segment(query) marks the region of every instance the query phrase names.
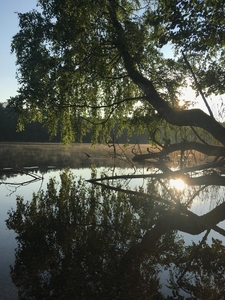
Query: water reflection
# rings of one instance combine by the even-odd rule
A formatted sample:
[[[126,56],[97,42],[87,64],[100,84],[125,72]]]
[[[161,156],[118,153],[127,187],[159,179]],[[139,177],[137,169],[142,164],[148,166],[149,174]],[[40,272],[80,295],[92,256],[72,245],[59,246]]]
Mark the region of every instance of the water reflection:
[[[143,258],[141,266],[133,263],[129,249],[139,242],[143,231],[152,226],[152,216],[154,212],[154,207],[152,203],[146,204],[142,198],[130,197],[123,194],[117,195],[106,189],[97,188],[81,180],[75,181],[70,173],[66,172],[61,175],[61,182],[59,187],[56,180],[50,180],[46,193],[40,192],[33,196],[32,201],[27,203],[18,197],[16,210],[11,212],[7,221],[7,227],[16,231],[17,235],[18,246],[16,252],[16,260],[11,272],[12,278],[19,290],[19,294],[22,299],[75,299],[126,299],[142,299],[150,295],[160,296],[157,274],[159,272],[158,261],[150,254]],[[177,251],[179,244],[174,243],[174,235],[170,234],[165,238],[171,241],[170,255]],[[157,242],[156,248],[161,248],[163,240]],[[163,250],[162,254],[166,255],[167,251]],[[154,254],[156,249],[152,249]]]
[[[113,191],[100,186],[95,186],[79,179],[74,180],[73,175],[82,175],[87,179],[90,175],[90,168],[68,171],[61,174],[56,170],[45,174],[41,183],[34,182],[36,193],[33,197],[31,192],[23,198],[17,197],[17,205],[11,212],[7,221],[8,228],[13,229],[17,235],[16,259],[11,272],[11,276],[20,293],[20,299],[74,299],[74,295],[79,299],[134,299],[144,299],[148,297],[155,299],[164,299],[163,292],[167,295],[177,294],[184,295],[183,290],[190,289],[190,282],[195,285],[200,281],[199,291],[203,294],[207,292],[209,285],[217,296],[221,294],[221,287],[224,283],[224,276],[218,277],[216,268],[220,268],[221,272],[225,270],[225,248],[215,237],[210,248],[204,239],[199,238],[199,242],[185,246],[184,240],[173,231],[164,231],[163,235],[160,228],[155,226],[162,216],[166,222],[169,207],[167,203],[162,204],[152,201],[150,196],[122,193],[122,191]],[[160,197],[164,193],[167,197],[171,197],[171,201],[177,201],[175,190],[171,194],[171,183],[162,185],[160,181],[150,178],[146,184],[136,174],[138,182],[133,183],[132,189],[141,185],[140,192],[147,191],[149,195],[155,195],[161,185]],[[112,184],[119,189],[131,186],[129,177],[125,180],[118,181],[114,179],[106,184]],[[170,286],[170,290],[160,287],[161,278],[167,276],[165,284]],[[113,175],[118,177],[125,170],[113,169]],[[212,258],[212,264],[206,265],[208,255]],[[154,237],[148,238],[149,228],[154,233]],[[170,224],[159,223],[165,228],[169,228]],[[102,168],[98,174],[105,174],[106,170]],[[181,196],[186,198],[188,194],[186,190]],[[132,169],[128,169],[126,173],[133,173]],[[145,235],[148,243],[143,243]],[[203,281],[208,276],[211,281]],[[201,268],[195,268],[200,262]],[[92,176],[96,176],[93,168]],[[217,256],[216,251],[222,255]],[[54,174],[55,180],[51,179]],[[210,235],[207,230],[206,236]]]
[[[170,184],[172,188],[174,188],[178,191],[183,191],[185,187],[185,184],[183,180],[181,179],[170,179]]]
[[[167,299],[173,299],[194,296],[200,299],[206,299],[205,295],[210,295],[211,299],[219,299],[224,285],[225,263],[224,245],[220,241],[222,236],[216,226],[211,226],[216,232],[201,222],[196,213],[203,216],[219,205],[223,205],[224,187],[194,186],[188,187],[183,181],[168,177],[168,168],[164,165],[165,175],[159,168],[134,165],[121,155],[115,164],[115,157],[107,156],[102,161],[92,156],[89,160],[78,155],[79,167],[63,173],[58,170],[74,163],[67,160],[56,166],[53,160],[49,160],[46,166],[26,161],[25,167],[2,168],[0,194],[8,196],[1,199],[1,234],[5,247],[0,250],[7,253],[7,241],[12,255],[3,262],[0,274],[5,280],[0,282],[0,298],[11,300],[17,299],[15,295],[8,295],[5,291],[11,289],[4,273],[10,263],[12,265],[11,276],[20,293],[20,299],[75,299],[96,299]],[[4,221],[7,217],[6,212],[12,207],[7,223],[12,239],[7,239]],[[94,185],[78,178],[90,179],[91,173],[95,180]],[[15,264],[12,251],[15,246],[16,250]],[[191,234],[180,232],[186,228]],[[14,233],[17,233],[17,244],[15,244]],[[72,159],[76,156],[71,150],[70,155]],[[107,160],[109,164],[107,168],[103,167]],[[92,166],[95,162],[97,167],[97,172]],[[16,195],[20,195],[17,200],[15,204]],[[225,228],[224,223],[220,229]]]

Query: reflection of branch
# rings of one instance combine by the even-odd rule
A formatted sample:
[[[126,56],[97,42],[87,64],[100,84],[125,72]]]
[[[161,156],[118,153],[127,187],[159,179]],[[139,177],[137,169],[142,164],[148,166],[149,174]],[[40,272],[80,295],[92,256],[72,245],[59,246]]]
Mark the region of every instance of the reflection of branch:
[[[213,114],[209,105],[204,95],[200,85],[191,66],[187,59],[187,58],[183,51],[182,52],[182,53],[184,60],[188,67],[194,79],[195,83],[196,86],[206,106],[208,110],[211,117],[214,118]]]
[[[119,175],[103,177],[99,178],[93,179],[88,180],[88,182],[92,183],[96,183],[100,181],[109,180],[127,179],[141,179],[154,178],[158,179],[167,178],[168,174],[158,173],[156,174],[141,174],[135,175],[137,174],[128,175]]]
[[[40,176],[39,178],[35,178],[30,180],[18,183],[8,182],[2,182],[1,184],[9,185],[14,186],[25,186],[31,183],[38,181],[42,179]]]
[[[13,182],[0,182],[0,184],[5,184],[3,185],[14,187],[14,191],[11,191],[11,194],[15,192],[18,188],[22,186],[26,186],[32,183],[36,182],[40,180],[43,180],[43,176],[38,176],[40,175],[29,173],[31,172],[26,172],[22,170],[19,172],[21,173],[31,177],[32,179],[25,181],[17,183]]]
[[[104,188],[115,191],[120,192],[127,194],[134,195],[147,198],[148,199],[152,199],[152,200],[157,202],[166,204],[172,206],[174,204],[169,201],[160,197],[159,197],[152,195],[146,194],[146,193],[133,190],[125,189],[118,187],[113,186],[104,184],[105,183],[98,182],[102,180],[102,178],[98,178],[96,179],[92,179],[87,181],[93,184],[98,185]],[[107,176],[106,178],[103,178],[103,180],[113,179]],[[114,178],[119,177],[121,176],[114,176]]]
[[[188,211],[188,215],[185,215],[179,211],[175,209],[171,210],[165,211],[161,217],[159,217],[155,224],[156,225],[146,232],[140,242],[129,249],[123,258],[122,265],[125,275],[128,272],[134,261],[136,262],[141,259],[146,252],[152,251],[160,238],[165,234],[175,230],[177,230],[195,235],[199,234],[206,230],[209,232],[211,228],[219,232],[225,236],[225,231],[217,226],[212,224],[211,227],[206,223],[198,216],[192,212]]]
[[[152,153],[143,154],[134,156],[133,161],[142,161],[146,159],[152,159],[157,158],[161,159],[167,155],[173,153],[171,152],[180,151],[194,150],[207,155],[210,156],[225,156],[225,147],[219,146],[210,145],[197,142],[189,142],[185,141],[180,143],[172,144],[164,148],[160,151]]]
[[[218,205],[213,209],[209,212],[201,216],[201,219],[205,222],[210,226],[218,223],[223,221],[225,218],[225,202],[224,202],[219,205]]]
[[[202,239],[202,240],[197,247],[193,249],[192,253],[190,255],[189,260],[184,270],[181,274],[177,280],[177,283],[179,286],[182,279],[186,273],[187,272],[189,271],[189,267],[191,266],[192,261],[196,256],[196,255],[199,251],[203,244],[206,240],[210,232],[210,229],[208,229]]]
[[[186,206],[180,203],[174,203],[163,198],[158,196],[146,194],[147,193],[127,189],[123,189],[119,187],[112,186],[103,184],[98,181],[102,179],[91,179],[93,180],[88,180],[89,182],[111,190],[115,191],[147,198],[148,199],[159,203],[168,205],[171,209],[164,212],[162,221],[164,222],[166,221],[171,226],[170,230],[178,230],[195,235],[199,234],[204,231],[208,229],[212,229],[216,231],[225,236],[225,231],[216,225],[217,224],[225,219],[225,202],[218,206],[216,208],[202,216],[199,216],[192,212],[188,210]]]
[[[187,207],[191,204],[195,197],[199,195],[201,191],[202,191],[209,185],[205,185],[203,186],[195,192],[192,196],[188,201],[186,204]]]

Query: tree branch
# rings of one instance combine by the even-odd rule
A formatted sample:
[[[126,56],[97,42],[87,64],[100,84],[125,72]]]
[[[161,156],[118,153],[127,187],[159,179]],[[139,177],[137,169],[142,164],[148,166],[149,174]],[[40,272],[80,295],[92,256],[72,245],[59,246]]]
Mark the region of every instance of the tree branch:
[[[185,141],[180,143],[172,144],[162,149],[161,151],[152,153],[142,154],[136,155],[133,157],[133,161],[142,161],[146,159],[161,159],[163,158],[167,155],[172,153],[172,152],[184,150],[182,151],[193,150],[194,150],[207,155],[210,156],[225,156],[225,148],[221,146],[217,146],[195,142],[189,142]]]
[[[204,95],[200,85],[191,66],[186,57],[186,56],[182,50],[182,55],[184,59],[184,60],[188,67],[194,79],[195,83],[196,86],[206,106],[208,110],[211,117],[214,118],[213,114],[209,105]]]
[[[139,97],[134,97],[126,98],[117,102],[112,103],[107,105],[89,105],[84,104],[82,105],[77,104],[59,105],[59,107],[70,108],[70,107],[73,108],[89,108],[93,109],[108,108],[116,106],[118,106],[123,103],[126,102],[131,101],[142,100],[146,98],[143,96],[137,96]]]
[[[199,109],[183,110],[176,110],[171,107],[165,100],[161,98],[150,80],[144,77],[141,73],[137,71],[134,61],[129,53],[128,49],[128,45],[129,45],[126,41],[126,36],[122,26],[119,22],[117,18],[116,9],[117,8],[115,0],[109,0],[109,12],[112,24],[115,29],[116,37],[115,41],[115,45],[120,53],[123,59],[124,65],[130,77],[137,86],[143,91],[146,96],[146,99],[169,124],[180,126],[195,126],[203,129],[207,131],[213,135],[220,142],[225,145],[225,128],[216,121],[213,117],[208,115]]]

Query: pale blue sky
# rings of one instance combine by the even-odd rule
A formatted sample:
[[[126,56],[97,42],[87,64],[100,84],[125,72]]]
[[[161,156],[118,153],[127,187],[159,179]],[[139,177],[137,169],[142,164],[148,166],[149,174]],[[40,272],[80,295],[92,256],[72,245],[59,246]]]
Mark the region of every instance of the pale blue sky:
[[[24,13],[33,9],[36,8],[37,0],[1,0],[0,3],[0,57],[0,102],[5,102],[11,96],[15,96],[17,88],[17,82],[15,78],[16,72],[15,59],[15,55],[10,54],[10,46],[13,35],[17,33],[19,29],[18,24],[18,18],[16,12]]]

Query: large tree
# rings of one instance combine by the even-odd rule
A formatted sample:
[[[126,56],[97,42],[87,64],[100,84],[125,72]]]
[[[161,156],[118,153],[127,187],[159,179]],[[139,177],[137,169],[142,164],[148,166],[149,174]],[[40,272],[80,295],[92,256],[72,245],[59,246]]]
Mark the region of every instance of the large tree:
[[[224,186],[225,182],[222,174],[225,163],[225,128],[216,120],[205,96],[213,94],[223,94],[225,90],[224,79],[224,40],[225,25],[223,1],[210,0],[206,1],[195,0],[191,1],[120,1],[114,0],[82,1],[38,0],[38,9],[25,14],[19,14],[20,32],[13,37],[12,48],[17,57],[19,86],[18,96],[10,100],[10,104],[20,115],[20,126],[26,121],[38,120],[46,125],[53,136],[57,132],[59,121],[63,142],[70,142],[74,140],[75,135],[82,137],[87,131],[91,131],[94,143],[100,137],[102,141],[110,141],[116,123],[120,131],[124,128],[140,132],[148,130],[152,143],[156,144],[159,150],[152,152],[151,147],[146,154],[136,154],[134,160],[154,159],[154,167],[161,172],[149,176],[155,185],[160,183],[167,192],[167,197],[160,197],[160,187],[157,194],[152,190],[151,198],[155,203],[164,204],[167,208],[155,223],[142,237],[140,242],[128,252],[126,263],[132,262],[149,250],[149,246],[170,231],[178,230],[195,235],[204,231],[208,232],[212,229],[225,236],[224,230],[217,225],[225,218],[225,205],[218,200],[215,208],[202,216],[197,216],[190,211],[190,205],[197,194],[210,185]],[[180,94],[186,83],[190,82],[200,96],[207,109],[207,114],[201,110],[179,106]],[[163,180],[181,178],[189,185],[200,187],[190,198],[172,197]],[[211,162],[189,167],[185,164],[191,151],[202,153],[213,158]],[[165,157],[176,151],[180,151],[179,169],[175,171],[164,163]],[[116,190],[110,183],[115,177],[91,180],[96,184],[108,189]],[[165,47],[174,49],[174,57],[166,58],[163,54]],[[203,253],[209,250],[202,244]],[[159,138],[165,138],[164,146]],[[185,278],[181,273],[180,278]]]
[[[12,50],[16,52],[18,68],[18,78],[20,85],[18,96],[11,99],[10,104],[19,114],[21,121],[38,120],[47,125],[51,133],[55,135],[60,120],[61,134],[64,141],[71,142],[76,134],[83,136],[88,130],[92,132],[93,142],[96,142],[99,134],[105,142],[110,139],[116,124],[120,131],[124,128],[131,130],[149,130],[151,141],[161,148],[152,154],[151,149],[145,154],[135,156],[134,161],[142,161],[149,158],[157,159],[159,163],[155,166],[162,172],[164,177],[181,177],[190,185],[224,185],[224,179],[216,168],[224,167],[225,143],[225,129],[215,118],[203,93],[224,93],[224,68],[223,33],[225,22],[222,14],[224,6],[223,2],[213,1],[134,1],[79,1],[56,1],[39,0],[38,9],[25,14],[19,14],[20,32],[13,37]],[[208,110],[208,114],[199,109],[187,109],[179,107],[179,92],[188,79],[196,88],[196,92],[201,94]],[[215,158],[214,162],[185,169],[187,155],[193,150]],[[162,162],[164,158],[175,151],[180,151],[180,171],[174,172]],[[176,58],[165,59],[162,52],[165,45],[175,48]],[[164,145],[156,137],[163,134],[165,139]],[[168,133],[173,135],[173,139],[168,138]],[[169,132],[165,127],[171,126]],[[212,168],[216,169],[213,173]]]
[[[224,93],[224,54],[222,49],[224,41],[223,37],[224,21],[222,14],[224,4],[217,1],[171,1],[167,2],[163,1],[84,1],[53,1],[39,0],[38,9],[24,14],[18,14],[20,30],[13,38],[12,49],[17,55],[19,94],[9,102],[20,113],[21,121],[38,120],[46,124],[53,136],[56,132],[58,123],[60,119],[62,139],[66,142],[73,141],[75,135],[83,136],[87,130],[91,131],[95,143],[100,132],[102,140],[109,140],[116,121],[120,129],[127,127],[140,131],[155,127],[162,118],[171,124],[179,126],[196,126],[206,130],[222,143],[224,143],[224,129],[214,118],[197,109],[183,110],[178,107],[180,90],[185,84],[188,77],[195,83],[196,76],[199,76],[198,87],[206,88],[207,92]],[[176,58],[166,59],[163,55],[163,46],[168,45],[176,50]],[[195,79],[190,74],[195,71],[197,72]]]

